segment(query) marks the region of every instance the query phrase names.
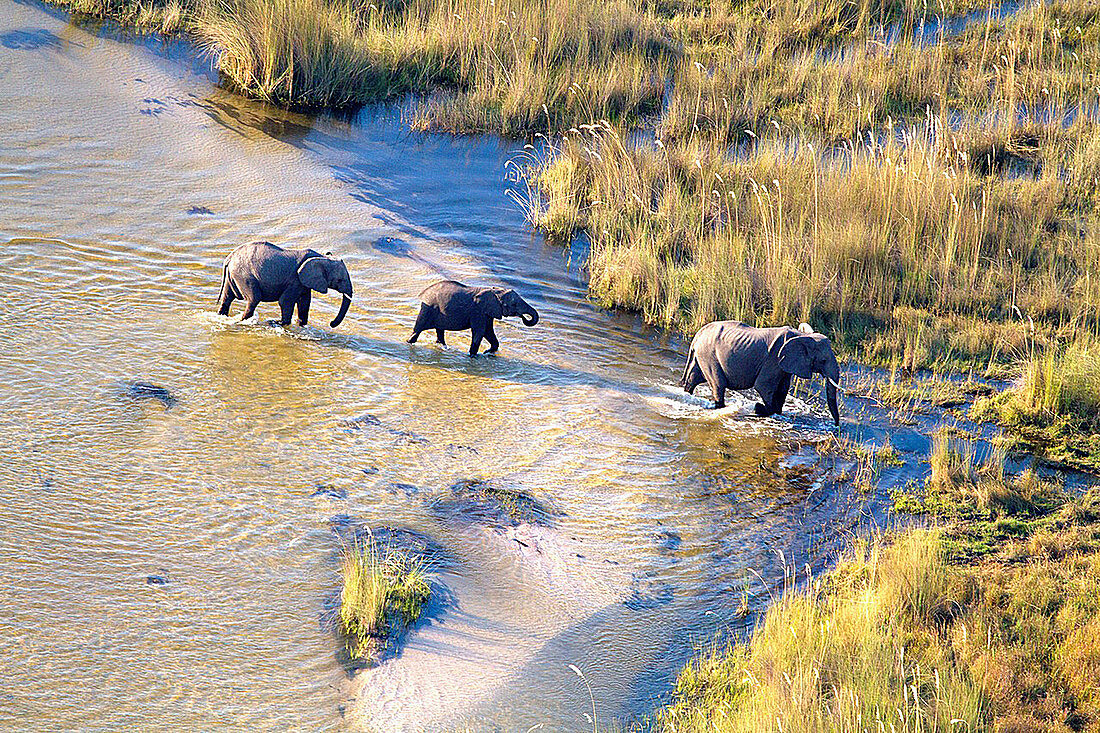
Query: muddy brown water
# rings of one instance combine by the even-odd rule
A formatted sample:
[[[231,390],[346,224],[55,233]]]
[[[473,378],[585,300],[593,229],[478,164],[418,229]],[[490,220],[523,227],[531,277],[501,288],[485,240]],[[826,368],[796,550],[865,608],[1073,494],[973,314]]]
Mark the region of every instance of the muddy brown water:
[[[391,113],[374,111],[351,122],[284,114],[221,91],[187,46],[96,34],[36,5],[0,0],[0,598],[0,726],[7,729],[312,730],[590,730],[588,692],[569,664],[585,672],[602,723],[651,712],[696,644],[745,627],[737,607],[764,608],[786,565],[821,567],[833,539],[865,523],[863,498],[830,483],[812,445],[829,433],[820,408],[797,403],[788,419],[749,419],[747,400],[716,413],[676,391],[684,345],[588,303],[578,253],[547,245],[529,232],[507,192],[504,163],[520,151],[516,143],[408,134]],[[453,558],[436,576],[448,592],[395,656],[375,668],[351,675],[324,620],[339,586],[333,518],[367,527],[386,525],[423,532]],[[266,323],[278,310],[266,303],[256,324],[238,325],[212,314],[223,258],[233,245],[259,238],[343,256],[355,279],[355,304],[341,329],[326,328],[338,300],[314,298],[314,326],[284,330]],[[454,334],[448,347],[405,343],[421,287],[443,277],[516,287],[542,314],[539,326],[502,325],[500,355],[469,359],[466,335]],[[550,525],[499,529],[446,514],[432,498],[471,478],[527,492],[555,510]],[[134,380],[169,389],[175,403],[129,394]]]

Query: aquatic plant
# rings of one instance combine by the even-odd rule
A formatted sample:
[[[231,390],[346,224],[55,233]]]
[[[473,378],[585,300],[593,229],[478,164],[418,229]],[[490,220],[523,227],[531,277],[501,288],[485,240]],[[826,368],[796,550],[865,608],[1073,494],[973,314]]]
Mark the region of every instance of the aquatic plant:
[[[348,652],[353,659],[367,657],[379,651],[385,644],[387,636],[417,620],[431,595],[431,586],[422,562],[391,548],[378,548],[372,541],[350,546],[343,551],[341,567],[343,582],[339,615],[341,628],[348,640]]]

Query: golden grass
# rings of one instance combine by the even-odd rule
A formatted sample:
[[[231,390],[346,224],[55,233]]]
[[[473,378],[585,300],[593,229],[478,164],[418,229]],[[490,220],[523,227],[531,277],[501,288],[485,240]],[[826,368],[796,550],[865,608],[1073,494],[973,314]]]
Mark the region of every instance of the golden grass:
[[[803,592],[790,591],[770,607],[747,644],[703,655],[680,672],[672,704],[661,714],[662,730],[679,733],[792,731],[950,731],[960,722],[971,730],[981,730],[988,716],[979,686],[963,671],[952,665],[940,644],[936,627],[953,612],[949,573],[937,534],[920,531],[901,536],[894,544],[862,543],[832,571]]]
[[[1100,340],[1093,336],[1079,335],[1068,344],[1035,351],[1023,364],[1021,377],[1015,386],[1003,393],[975,402],[970,414],[977,419],[991,419],[1001,424],[1009,438],[1009,445],[1029,450],[1052,462],[1094,472],[1100,471]]]
[[[170,34],[184,29],[187,23],[189,8],[189,0],[46,0],[48,3],[64,7],[77,17],[101,20],[111,20],[143,31]]]
[[[637,308],[648,321],[686,330],[723,318],[772,324],[804,321],[829,324],[841,343],[858,343],[867,361],[905,358],[913,368],[951,357],[974,361],[1016,357],[1030,336],[1041,339],[1053,325],[1073,321],[1097,323],[1100,289],[1093,274],[1100,265],[1100,242],[1095,228],[1083,234],[1067,223],[1067,206],[1077,202],[1072,184],[1059,170],[1100,137],[1100,125],[1082,120],[1069,129],[1044,128],[1040,145],[1049,162],[1040,177],[992,178],[975,171],[966,151],[989,132],[977,124],[956,128],[933,116],[903,130],[892,129],[885,142],[872,141],[823,151],[819,143],[766,139],[739,157],[698,140],[631,146],[616,127],[605,122],[570,133],[549,160],[530,166],[532,186],[529,210],[532,221],[552,235],[566,237],[583,228],[591,242],[590,289],[603,304]],[[1019,317],[1023,312],[1041,319],[1039,330]]]
[[[831,570],[802,591],[790,590],[769,608],[745,644],[704,652],[681,671],[671,703],[659,713],[660,729],[666,733],[790,731],[1045,731],[1100,731],[1100,635],[1100,492],[1095,492],[1045,512],[1042,529],[1023,539],[1005,535],[990,558],[966,565],[949,565],[944,532],[914,529],[883,539],[860,543]]]
[[[339,615],[341,628],[348,639],[348,651],[352,658],[366,657],[376,652],[385,645],[387,636],[395,630],[417,621],[431,594],[431,587],[423,564],[396,551],[376,549],[372,543],[346,548],[343,553],[341,567],[343,582]]]
[[[203,0],[193,28],[229,82],[244,93],[287,106],[343,108],[411,93],[443,92],[423,99],[415,113],[414,124],[453,131],[489,131],[512,135],[553,128],[595,113],[629,121],[656,110],[664,90],[661,69],[676,51],[654,22],[631,0],[536,0],[436,0],[367,4],[339,0]]]

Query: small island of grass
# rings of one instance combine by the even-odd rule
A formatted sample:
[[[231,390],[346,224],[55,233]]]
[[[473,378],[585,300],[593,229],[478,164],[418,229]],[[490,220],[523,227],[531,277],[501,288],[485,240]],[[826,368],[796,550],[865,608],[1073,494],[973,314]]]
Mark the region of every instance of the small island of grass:
[[[431,596],[431,584],[422,562],[396,550],[368,543],[355,545],[345,549],[342,556],[343,585],[339,614],[340,628],[346,638],[348,655],[355,660],[375,660],[392,638],[417,620]]]

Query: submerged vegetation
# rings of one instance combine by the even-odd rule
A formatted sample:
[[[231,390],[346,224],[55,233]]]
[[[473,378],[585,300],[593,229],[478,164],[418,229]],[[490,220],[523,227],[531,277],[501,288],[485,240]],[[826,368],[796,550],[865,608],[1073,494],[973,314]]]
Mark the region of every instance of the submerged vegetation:
[[[354,659],[369,658],[379,653],[386,645],[387,639],[418,619],[431,594],[431,586],[422,562],[390,548],[376,548],[372,542],[364,545],[357,544],[344,550],[341,567],[343,582],[339,613],[340,627],[347,639],[349,656]]]
[[[705,652],[680,673],[671,704],[660,713],[661,729],[670,733],[750,731],[1093,731],[1100,729],[1100,492],[1095,492],[1044,510],[1042,526],[1025,536],[1004,534],[983,560],[965,565],[952,564],[948,538],[943,531],[913,530],[894,537],[859,543],[836,567],[801,590],[791,589],[767,610],[746,644]]]

